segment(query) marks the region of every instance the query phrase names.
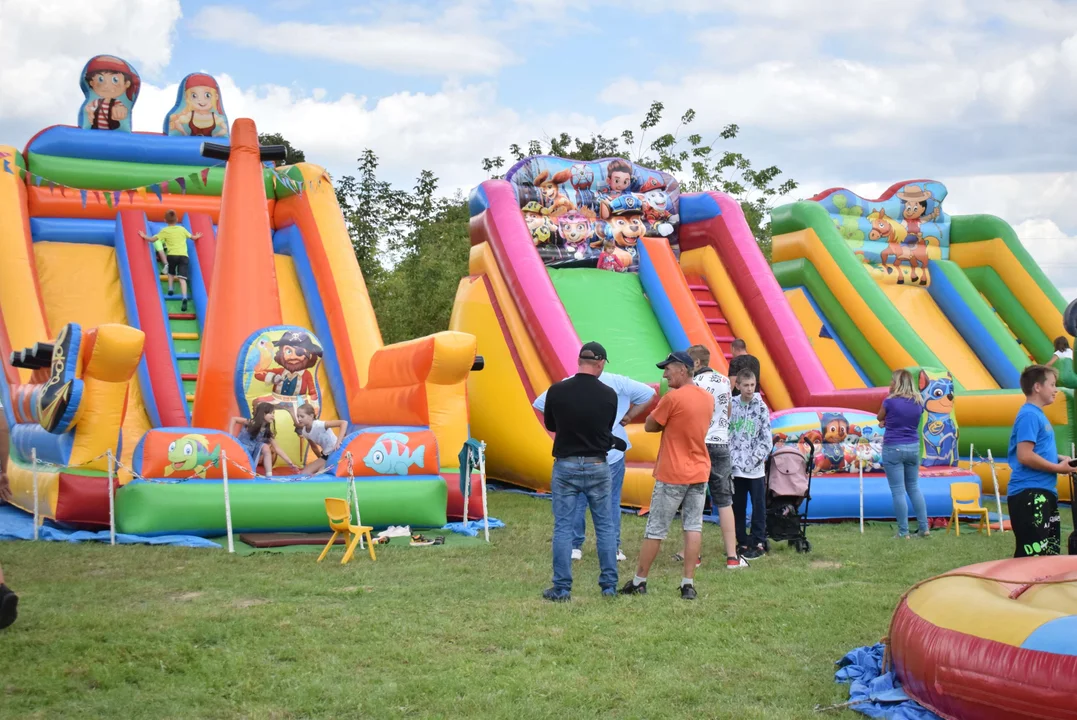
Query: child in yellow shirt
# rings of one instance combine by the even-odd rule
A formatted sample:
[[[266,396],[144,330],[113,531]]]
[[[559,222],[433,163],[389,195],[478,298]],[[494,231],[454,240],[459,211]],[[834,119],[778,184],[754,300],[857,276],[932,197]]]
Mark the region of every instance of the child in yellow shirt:
[[[168,285],[168,297],[174,294],[173,286],[175,279],[179,280],[182,299],[181,312],[188,311],[187,278],[189,260],[187,246],[187,239],[197,239],[201,238],[201,233],[190,234],[184,226],[178,224],[178,218],[176,212],[170,209],[165,214],[166,227],[161,229],[155,236],[149,236],[140,230],[140,236],[147,241],[154,242],[160,241],[164,246],[167,263]]]

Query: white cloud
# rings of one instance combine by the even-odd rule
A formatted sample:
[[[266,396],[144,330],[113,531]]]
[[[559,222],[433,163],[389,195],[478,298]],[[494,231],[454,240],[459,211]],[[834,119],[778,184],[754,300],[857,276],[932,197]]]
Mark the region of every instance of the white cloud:
[[[1077,298],[1077,235],[1066,235],[1054,221],[1044,218],[1033,218],[1018,224],[1014,228],[1025,247],[1048,277],[1060,291],[1068,302]]]
[[[444,19],[447,24],[400,22],[364,25],[324,25],[301,22],[264,23],[255,13],[228,6],[211,6],[201,10],[190,22],[204,38],[229,42],[239,46],[280,54],[319,58],[375,69],[442,76],[457,75],[492,75],[504,65],[514,61],[512,53],[500,42],[481,33],[465,30],[467,24],[459,25],[461,9]]]
[[[144,79],[157,75],[171,60],[172,34],[181,14],[179,0],[96,0],[91,7],[84,2],[72,0],[37,0],[31,2],[0,0],[0,15],[5,43],[5,62],[0,65],[0,122],[26,128],[32,121],[43,118],[53,122],[74,122],[80,100],[79,72],[89,58],[102,52],[118,55],[133,63]]]

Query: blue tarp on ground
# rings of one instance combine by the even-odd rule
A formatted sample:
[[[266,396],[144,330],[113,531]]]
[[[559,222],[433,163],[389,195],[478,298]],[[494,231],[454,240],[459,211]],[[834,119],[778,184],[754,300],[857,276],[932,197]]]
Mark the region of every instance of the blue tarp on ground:
[[[871,646],[865,646],[852,650],[836,663],[839,668],[835,674],[836,681],[850,684],[850,709],[870,717],[888,720],[941,720],[939,716],[921,706],[907,696],[893,672],[882,673],[882,666],[885,648],[882,643]]]
[[[466,524],[462,522],[455,522],[446,524],[442,529],[471,537],[475,537],[484,531],[484,521],[480,519],[478,520],[469,520]],[[491,517],[487,518],[490,529],[501,528],[505,527],[504,523],[498,519]]]
[[[0,540],[33,540],[33,522],[32,515],[10,505],[0,505]],[[220,545],[204,538],[192,536],[174,535],[148,537],[116,533],[116,544],[133,544],[166,545],[188,547],[221,549]],[[77,543],[82,542],[110,542],[109,530],[91,532],[64,529],[47,520],[39,529],[39,540]]]

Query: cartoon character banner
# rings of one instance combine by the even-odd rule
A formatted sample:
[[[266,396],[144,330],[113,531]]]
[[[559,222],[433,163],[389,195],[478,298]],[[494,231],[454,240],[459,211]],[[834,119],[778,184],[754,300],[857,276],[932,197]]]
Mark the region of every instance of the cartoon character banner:
[[[301,465],[305,464],[307,445],[295,431],[297,409],[304,404],[313,405],[316,417],[321,415],[321,393],[317,380],[319,367],[323,357],[323,348],[319,340],[308,330],[294,326],[275,326],[253,333],[240,348],[236,376],[237,403],[245,418],[250,418],[254,409],[261,403],[268,403],[274,406],[273,424],[277,444],[289,458]],[[282,462],[278,457],[276,464],[280,466]]]
[[[808,409],[801,409],[781,412],[772,415],[772,430],[775,448],[795,443],[806,457],[809,452],[808,440],[815,449],[815,473],[858,472],[858,453],[866,457],[864,472],[883,472],[881,452],[884,429],[874,415],[864,412],[831,408]]]
[[[251,335],[240,348],[236,390],[238,403],[248,414],[259,403],[268,402],[281,409],[292,410],[305,403],[313,405],[317,411],[320,407],[320,393],[317,381],[318,368],[323,356],[322,345],[313,334],[303,328],[292,326],[277,326],[264,329]]]
[[[873,273],[889,284],[927,286],[930,282],[928,266],[929,259],[947,259],[949,255],[950,216],[943,211],[942,204],[947,194],[946,187],[937,181],[917,180],[895,184],[876,200],[868,200],[847,189],[830,190],[813,198],[828,211],[841,235]]]
[[[524,217],[539,254],[547,265],[596,265],[601,269],[624,271],[638,268],[637,241],[644,236],[665,237],[677,252],[676,233],[678,225],[679,185],[674,177],[664,172],[648,169],[618,157],[582,162],[551,156],[537,156],[523,159],[509,170],[504,178],[514,185]]]
[[[958,439],[959,433],[954,406],[954,382],[952,376],[946,371],[934,369],[913,369],[914,377],[918,377],[918,384],[924,408],[920,426],[922,443],[923,465],[928,466],[958,466]]]
[[[350,452],[353,459],[351,471],[355,477],[375,477],[382,478],[437,474],[439,466],[436,437],[431,430],[424,428],[381,428],[374,427],[365,429],[352,437],[338,449],[337,453],[342,457],[345,452]],[[347,477],[348,471],[346,463],[338,460],[336,474],[341,477]]]
[[[106,55],[99,55],[90,59],[83,68],[80,78],[80,86],[85,96],[78,119],[78,126],[83,129],[104,130],[114,130],[131,133],[131,115],[140,90],[140,76],[131,64],[117,57]]]
[[[140,477],[166,479],[176,481],[190,480],[223,479],[221,456],[224,450],[229,463],[229,479],[253,477],[249,458],[235,438],[220,431],[183,428],[160,428],[148,431],[136,446],[133,456],[134,470]]]
[[[224,110],[219,86],[215,78],[205,73],[193,73],[186,76],[179,85],[176,103],[166,116],[163,131],[167,135],[180,136],[225,137],[229,136],[229,122]]]

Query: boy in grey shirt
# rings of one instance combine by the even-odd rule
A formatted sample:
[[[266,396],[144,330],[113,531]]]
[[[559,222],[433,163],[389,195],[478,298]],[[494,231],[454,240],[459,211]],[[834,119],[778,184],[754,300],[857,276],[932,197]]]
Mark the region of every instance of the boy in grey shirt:
[[[749,559],[757,558],[765,554],[765,463],[773,447],[769,409],[756,391],[756,375],[749,370],[741,370],[736,377],[736,384],[739,394],[731,403],[729,452],[733,478],[733,507],[739,555]],[[752,504],[751,533],[746,533],[746,512],[749,493]]]

